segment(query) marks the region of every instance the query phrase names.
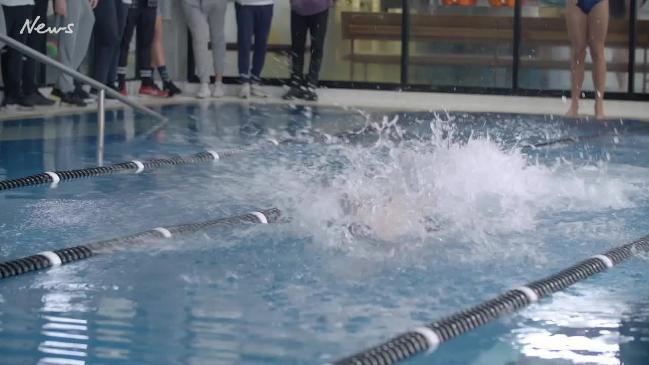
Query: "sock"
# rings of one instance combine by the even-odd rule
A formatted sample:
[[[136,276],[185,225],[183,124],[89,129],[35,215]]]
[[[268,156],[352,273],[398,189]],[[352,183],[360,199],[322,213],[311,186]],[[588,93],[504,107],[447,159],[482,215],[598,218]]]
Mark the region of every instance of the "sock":
[[[158,72],[162,80],[162,81],[166,82],[170,81],[170,79],[169,74],[168,74],[166,65],[161,66],[157,67]]]
[[[117,78],[119,87],[125,86],[126,82],[126,67],[118,67],[117,72]]]
[[[143,86],[152,86],[153,84],[153,78],[152,80],[153,74],[153,70],[150,68],[146,68],[148,69],[144,69],[140,70],[140,76],[141,82]]]

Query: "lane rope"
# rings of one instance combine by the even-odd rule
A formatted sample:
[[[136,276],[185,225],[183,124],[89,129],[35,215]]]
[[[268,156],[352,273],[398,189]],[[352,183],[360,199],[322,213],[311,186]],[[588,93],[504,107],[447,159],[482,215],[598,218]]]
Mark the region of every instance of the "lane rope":
[[[253,152],[258,149],[269,145],[276,146],[281,144],[272,138],[267,138],[253,148],[220,152],[221,153],[211,150],[185,156],[176,156],[168,158],[162,158],[146,160],[135,160],[104,166],[99,166],[80,169],[59,171],[49,171],[34,175],[19,178],[0,181],[0,191],[38,185],[49,184],[54,188],[61,182],[85,178],[128,172],[133,172],[139,174],[147,170],[213,161],[219,161],[225,157],[229,157],[239,154]]]
[[[281,216],[280,210],[276,208],[225,218],[221,218],[195,223],[184,224],[166,227],[159,227],[146,231],[122,237],[51,251],[45,251],[34,255],[0,263],[0,279],[3,279],[53,267],[59,266],[91,257],[95,255],[122,250],[153,239],[169,239],[177,235],[190,234],[220,226],[243,224],[265,224],[278,222]]]
[[[633,257],[649,252],[649,235],[638,240],[612,249],[602,254],[594,256],[553,275],[509,291],[497,297],[471,308],[463,310],[442,319],[397,336],[381,344],[346,358],[337,361],[332,365],[389,365],[396,364],[414,357],[420,354],[433,352],[441,344],[506,315],[513,313],[555,293],[613,267]]]

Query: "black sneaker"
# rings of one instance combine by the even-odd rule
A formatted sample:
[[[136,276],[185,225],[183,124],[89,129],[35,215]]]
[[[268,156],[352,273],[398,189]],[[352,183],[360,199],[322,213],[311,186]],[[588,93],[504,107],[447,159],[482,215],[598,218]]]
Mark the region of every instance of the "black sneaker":
[[[87,106],[85,99],[81,98],[81,96],[72,92],[68,92],[70,93],[65,93],[61,98],[61,102],[80,107],[84,107]]]
[[[65,94],[63,91],[57,88],[53,88],[51,92],[51,96],[53,96],[59,98],[63,98]]]
[[[181,92],[183,91],[179,88],[170,80],[171,81],[164,81],[163,84],[163,90],[167,92],[169,97],[183,93]]]
[[[301,88],[297,87],[291,87],[288,92],[287,92],[281,97],[285,100],[304,99],[305,95],[304,91]]]
[[[89,93],[84,90],[81,86],[76,86],[73,92],[74,95],[85,101],[86,100],[92,99],[92,98]]]
[[[30,108],[34,107],[34,104],[24,96],[13,97],[5,95],[2,104],[3,107],[19,107]]]
[[[304,100],[311,101],[318,101],[318,96],[314,89],[312,88],[307,88],[306,91],[303,92],[304,96]]]
[[[45,97],[45,96],[40,93],[41,92],[37,90],[25,96],[24,98],[36,106],[51,106],[55,104],[55,101]]]

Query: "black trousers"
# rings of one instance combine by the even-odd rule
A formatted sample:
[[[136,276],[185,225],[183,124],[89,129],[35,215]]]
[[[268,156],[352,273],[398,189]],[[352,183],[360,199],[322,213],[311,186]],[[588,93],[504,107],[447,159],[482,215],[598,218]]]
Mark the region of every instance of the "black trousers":
[[[23,92],[27,95],[36,91],[38,87],[38,83],[36,79],[39,72],[36,71],[40,68],[40,64],[30,58],[26,58],[24,62],[22,77]],[[47,35],[36,32],[33,32],[27,36],[27,45],[33,49],[45,54],[46,50]],[[46,23],[47,21],[47,12],[49,0],[35,0],[35,5],[32,10],[31,19],[34,20],[38,17],[40,17],[39,22]]]
[[[139,6],[129,8],[126,27],[122,38],[119,65],[120,68],[126,67],[128,58],[129,49],[133,33],[137,26],[137,32],[136,47],[138,76],[142,79],[152,77],[151,64],[151,48],[154,37],[157,7]]]
[[[115,61],[120,55],[123,37],[127,19],[129,6],[120,0],[101,0],[94,10],[96,22],[95,20],[93,40],[94,44],[93,71],[93,78],[102,83],[112,86],[115,82],[114,77],[111,73],[112,69],[116,66]]]
[[[13,50],[11,47],[7,47],[6,52],[2,58],[3,69],[6,67],[7,72],[3,75],[5,90],[5,98],[9,97],[14,99],[20,97],[24,94],[22,86],[22,79],[24,66],[23,55],[17,51]],[[20,30],[24,25],[26,20],[32,16],[33,5],[15,6],[3,6],[2,7],[4,14],[7,33],[8,36],[26,45],[28,36],[27,32],[21,35]]]
[[[293,85],[300,85],[305,82],[310,87],[315,88],[318,84],[323,55],[324,44],[326,36],[329,10],[328,9],[320,13],[309,16],[302,16],[292,11],[291,18],[292,52],[291,50],[292,62],[292,71],[291,76]],[[311,56],[309,70],[305,78],[303,73],[304,63],[304,55],[306,46],[307,34],[309,32],[311,43]]]

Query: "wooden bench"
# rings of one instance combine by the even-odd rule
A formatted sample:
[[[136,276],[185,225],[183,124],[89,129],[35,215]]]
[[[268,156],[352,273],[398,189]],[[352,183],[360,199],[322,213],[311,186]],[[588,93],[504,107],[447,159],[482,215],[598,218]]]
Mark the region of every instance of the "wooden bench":
[[[487,66],[494,69],[511,68],[513,63],[511,52],[503,53],[497,45],[513,45],[514,18],[510,17],[496,16],[412,14],[410,27],[411,41],[425,41],[449,44],[470,44],[491,46],[491,53],[449,53],[411,54],[409,63],[415,65],[432,65],[451,66],[455,65],[476,66]],[[350,52],[343,57],[352,63],[349,76],[354,80],[354,63],[364,64],[367,75],[367,64],[401,64],[401,54],[386,54],[364,53],[358,51],[358,41],[400,41],[402,33],[402,14],[391,13],[342,12],[342,39],[350,41]],[[565,20],[561,18],[523,18],[521,40],[523,47],[558,46],[569,46],[570,42],[567,32]],[[611,20],[607,40],[607,47],[611,48],[626,49],[628,44],[628,20]],[[571,66],[570,60],[553,60],[537,56],[527,56],[520,57],[520,67],[530,69],[556,69],[569,70]],[[638,25],[637,40],[637,47],[644,50],[643,62],[636,64],[636,72],[642,72],[645,81],[643,91],[646,92],[648,69],[647,51],[649,47],[649,21],[641,20]],[[610,62],[608,66],[609,70],[615,72],[627,72],[627,62]],[[592,69],[592,64],[586,64],[588,69]]]

